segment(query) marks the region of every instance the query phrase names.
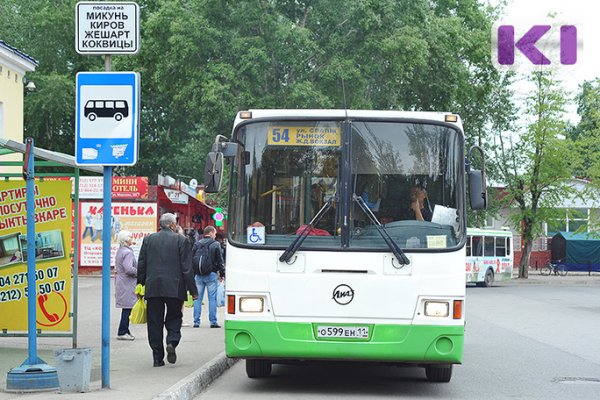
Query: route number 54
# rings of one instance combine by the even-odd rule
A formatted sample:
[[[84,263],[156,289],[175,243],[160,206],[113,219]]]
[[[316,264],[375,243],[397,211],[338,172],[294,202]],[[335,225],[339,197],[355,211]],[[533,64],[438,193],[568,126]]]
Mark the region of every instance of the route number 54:
[[[285,143],[289,142],[289,131],[286,127],[286,129],[274,128],[272,131],[272,141],[276,143],[282,141],[287,142]]]

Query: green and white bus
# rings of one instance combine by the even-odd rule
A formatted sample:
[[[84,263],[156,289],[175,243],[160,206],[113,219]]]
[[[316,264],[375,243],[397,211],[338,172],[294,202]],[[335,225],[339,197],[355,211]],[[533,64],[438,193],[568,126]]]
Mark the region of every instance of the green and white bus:
[[[491,287],[495,281],[506,281],[512,279],[513,269],[513,257],[512,234],[510,230],[499,230],[468,228],[467,231],[466,254],[466,283],[474,283],[478,286]]]
[[[231,157],[227,239],[227,311],[225,323],[226,355],[246,359],[246,372],[250,378],[267,377],[274,363],[322,360],[373,362],[424,367],[429,381],[449,382],[453,365],[462,362],[464,330],[466,211],[465,175],[468,171],[472,209],[486,207],[485,170],[473,170],[465,157],[465,140],[460,117],[448,113],[341,110],[252,110],[237,113],[230,141],[218,135],[205,167],[205,189],[208,193],[219,191],[224,158]],[[415,204],[419,205],[424,220],[416,220]],[[415,187],[425,194],[415,203]]]

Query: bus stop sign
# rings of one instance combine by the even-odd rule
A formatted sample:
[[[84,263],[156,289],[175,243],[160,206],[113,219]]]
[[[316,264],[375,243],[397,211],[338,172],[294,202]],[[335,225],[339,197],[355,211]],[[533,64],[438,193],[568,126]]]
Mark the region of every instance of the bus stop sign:
[[[75,138],[76,164],[81,165],[118,166],[133,166],[137,161],[138,157],[139,93],[139,74],[132,72],[79,72],[76,77],[76,133]]]

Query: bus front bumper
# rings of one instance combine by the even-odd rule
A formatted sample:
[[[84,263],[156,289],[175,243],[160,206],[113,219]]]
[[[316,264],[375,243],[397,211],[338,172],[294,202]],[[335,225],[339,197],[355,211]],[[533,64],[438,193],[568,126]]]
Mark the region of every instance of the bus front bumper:
[[[462,360],[464,337],[464,326],[366,324],[358,324],[369,327],[369,337],[364,339],[328,338],[317,338],[317,324],[309,323],[226,320],[225,323],[226,349],[227,356],[238,358],[261,358],[266,359],[368,361],[415,364],[444,363],[460,364]],[[344,326],[357,324],[318,324]]]

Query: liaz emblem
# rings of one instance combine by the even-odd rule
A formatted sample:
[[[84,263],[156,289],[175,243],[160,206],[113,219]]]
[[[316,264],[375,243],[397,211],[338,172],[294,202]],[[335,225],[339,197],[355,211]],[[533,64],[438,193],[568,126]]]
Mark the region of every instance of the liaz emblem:
[[[332,299],[337,303],[341,305],[347,305],[353,300],[354,296],[354,290],[349,286],[345,284],[341,284],[336,287],[333,291]]]

